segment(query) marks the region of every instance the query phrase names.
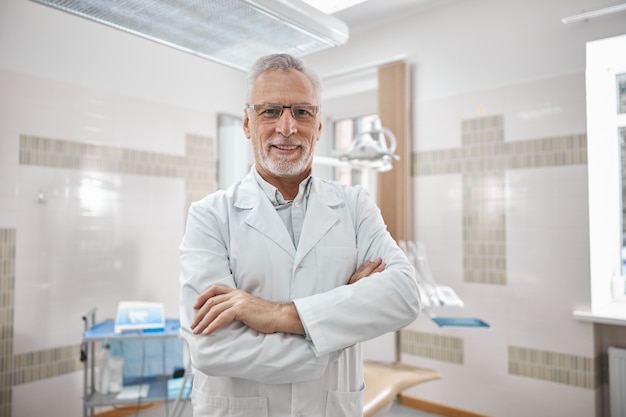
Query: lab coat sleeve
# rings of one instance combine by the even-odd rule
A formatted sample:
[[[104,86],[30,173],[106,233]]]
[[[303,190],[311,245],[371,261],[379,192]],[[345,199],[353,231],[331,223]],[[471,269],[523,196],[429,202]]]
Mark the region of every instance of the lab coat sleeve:
[[[182,335],[188,346],[192,364],[194,368],[208,375],[248,379],[263,383],[291,383],[320,378],[329,363],[339,355],[316,355],[310,342],[302,336],[282,333],[268,334],[260,333],[237,321],[209,335],[194,335],[189,327],[196,313],[192,308],[200,294],[214,284],[236,287],[229,265],[228,244],[228,219],[223,217],[227,214],[211,210],[211,205],[194,203],[190,209],[185,234],[180,247],[181,273],[180,278],[181,290],[180,315]]]
[[[380,211],[364,189],[357,188],[346,189],[346,200],[350,206],[357,237],[358,264],[381,257],[386,264],[385,270],[362,279],[354,284],[340,286],[329,291],[294,300],[298,313],[312,341],[316,354],[322,356],[337,350],[402,328],[416,319],[420,308],[420,302],[414,268],[387,230]]]

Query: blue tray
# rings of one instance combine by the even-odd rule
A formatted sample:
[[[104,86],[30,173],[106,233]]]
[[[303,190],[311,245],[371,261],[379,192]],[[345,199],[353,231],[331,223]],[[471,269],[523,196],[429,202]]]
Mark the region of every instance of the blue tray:
[[[491,326],[483,320],[476,318],[450,317],[435,317],[430,318],[441,327],[475,327],[488,328]]]

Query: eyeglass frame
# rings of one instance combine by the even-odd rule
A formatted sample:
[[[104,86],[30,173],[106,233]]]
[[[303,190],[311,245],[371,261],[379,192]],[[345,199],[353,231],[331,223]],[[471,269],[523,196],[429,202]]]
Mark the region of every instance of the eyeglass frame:
[[[276,117],[265,120],[267,122],[274,122],[279,120],[283,113],[285,108],[290,109],[290,112],[293,119],[300,122],[313,121],[315,117],[321,110],[321,105],[305,104],[296,104],[287,106],[279,104],[271,103],[263,103],[259,104],[246,104],[244,109],[250,110],[254,110],[258,116],[262,118],[264,117],[258,113],[259,107],[266,106],[269,108],[274,108],[277,110],[280,106],[280,112]],[[312,113],[310,110],[314,110],[313,117],[311,120],[302,120],[298,118],[294,112],[294,108],[296,109],[301,108],[308,111]]]

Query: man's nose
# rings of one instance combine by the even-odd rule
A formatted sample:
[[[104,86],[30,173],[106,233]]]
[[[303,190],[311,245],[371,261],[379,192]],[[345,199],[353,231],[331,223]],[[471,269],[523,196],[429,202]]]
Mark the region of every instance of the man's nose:
[[[291,109],[285,108],[276,123],[276,130],[285,136],[289,136],[297,131],[297,123],[292,114]]]

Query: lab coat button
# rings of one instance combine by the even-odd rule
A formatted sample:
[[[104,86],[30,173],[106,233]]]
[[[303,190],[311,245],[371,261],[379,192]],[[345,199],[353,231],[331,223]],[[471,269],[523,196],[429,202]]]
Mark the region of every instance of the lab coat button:
[[[299,202],[295,202],[294,205],[295,208],[299,208],[300,207],[300,203]],[[302,415],[298,415],[297,417],[303,417]]]

